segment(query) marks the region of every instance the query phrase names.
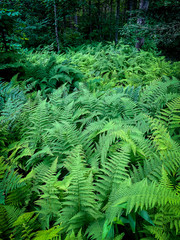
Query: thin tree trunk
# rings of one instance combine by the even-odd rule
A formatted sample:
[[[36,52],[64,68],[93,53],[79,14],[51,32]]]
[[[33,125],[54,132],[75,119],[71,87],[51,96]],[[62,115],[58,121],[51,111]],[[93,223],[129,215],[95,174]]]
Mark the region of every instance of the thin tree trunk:
[[[55,33],[56,37],[57,47],[58,53],[60,49],[59,40],[58,32],[57,17],[57,10],[56,3],[54,0],[54,13],[55,27]]]
[[[106,4],[105,4],[104,8],[102,9],[104,9],[103,14],[104,12],[103,17],[102,19],[104,20],[101,22],[101,25],[102,37],[105,41],[105,31],[103,31],[103,27],[108,23],[107,20],[107,10],[108,8]]]
[[[134,5],[134,0],[128,0],[128,11],[129,11],[128,15],[128,19],[131,19],[132,15],[132,13]]]
[[[140,0],[139,10],[142,11],[147,12],[149,4],[149,0]],[[139,52],[140,50],[144,44],[144,37],[139,37],[137,38],[138,42],[137,42],[135,47],[136,47]],[[145,18],[143,17],[139,17],[137,20],[137,24],[141,25],[141,26],[145,24]]]
[[[127,6],[127,2],[128,1],[124,0],[122,4],[123,5],[122,16],[122,23],[124,24],[126,21],[126,14]]]
[[[110,0],[110,25],[109,23],[110,31],[110,41],[112,38],[112,22],[113,8],[113,0]]]
[[[120,0],[117,0],[116,3],[116,25],[115,40],[115,44],[119,43],[118,42],[118,34],[119,26],[120,12]]]
[[[101,22],[101,13],[100,0],[98,0],[97,4],[98,18],[98,27],[100,40],[102,40],[102,35]]]
[[[104,10],[104,17],[106,21],[107,13],[107,5],[105,5]]]
[[[92,30],[91,16],[91,6],[92,8],[91,4],[91,0],[89,0],[89,36],[91,34]],[[90,38],[91,38],[91,37],[90,36]]]
[[[130,16],[133,9],[134,4],[134,0],[128,0],[128,9],[130,12]]]

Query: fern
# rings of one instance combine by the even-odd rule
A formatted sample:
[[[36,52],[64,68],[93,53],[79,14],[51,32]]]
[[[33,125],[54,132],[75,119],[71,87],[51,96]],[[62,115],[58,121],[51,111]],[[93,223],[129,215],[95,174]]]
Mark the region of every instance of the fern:
[[[155,183],[148,184],[146,180],[143,180],[139,182],[134,184],[133,185],[130,181],[126,181],[128,182],[123,184],[126,185],[126,189],[124,188],[118,189],[118,200],[114,201],[114,205],[116,206],[120,206],[126,203],[126,213],[130,213],[134,207],[135,211],[139,209],[147,209],[152,208],[156,206],[166,206],[166,204],[178,205],[180,200],[179,199],[175,192],[159,185],[159,186]]]
[[[41,53],[28,53],[24,75],[14,76],[10,83],[0,83],[0,152],[2,156],[0,162],[0,226],[1,238],[20,239],[85,239],[122,239],[127,232],[126,238],[171,239],[177,239],[180,227],[178,210],[179,206],[180,178],[178,137],[179,133],[179,82],[173,75],[178,67],[165,62],[164,58],[156,56],[152,53],[134,51],[131,47],[120,44],[116,45],[112,44],[98,44],[90,45],[68,50],[65,54],[50,54],[45,51]]]
[[[31,240],[35,235],[35,230],[39,229],[38,228],[38,225],[36,221],[36,220],[38,216],[37,214],[36,216],[34,212],[27,212],[29,213],[25,213],[19,216],[18,219],[13,223],[14,227],[16,227],[16,231],[19,231],[16,234],[17,237],[18,235],[23,239]]]
[[[73,151],[67,160],[65,164],[66,168],[70,171],[71,182],[67,190],[68,194],[64,199],[63,205],[62,214],[59,221],[64,224],[68,231],[75,230],[80,228],[87,222],[97,218],[99,214],[95,206],[96,202],[95,201],[94,188],[92,182],[92,173],[88,174],[87,170],[84,164],[84,158],[81,146],[77,146]]]
[[[83,240],[84,239],[82,235],[81,230],[77,233],[77,236],[74,232],[73,230],[71,233],[70,233],[66,235],[65,240],[72,240],[70,239],[75,240]]]
[[[97,184],[96,185],[96,190],[101,193],[100,194],[98,197],[102,202],[106,200],[108,197],[111,191],[112,191],[117,188],[118,185],[128,177],[127,170],[129,162],[129,156],[130,150],[127,145],[123,146],[122,145],[122,149],[113,154],[108,160],[109,161],[105,163],[104,168],[102,168],[101,173],[99,176],[99,180]]]
[[[8,123],[11,127],[13,124],[15,120],[16,122],[23,108],[25,101],[26,103],[26,98],[23,92],[18,86],[14,86],[13,83],[13,78],[12,81],[9,83],[0,83],[0,101],[1,105],[0,105],[1,123]]]
[[[131,166],[133,167],[133,171],[130,173],[132,181],[134,182],[138,182],[146,178],[147,179],[151,181],[156,181],[160,180],[161,176],[162,162],[160,158],[155,154],[149,159],[145,159],[143,162],[143,166],[138,162],[137,166]]]
[[[35,234],[35,238],[34,236],[33,240],[40,240],[45,239],[49,240],[53,239],[58,236],[59,236],[59,232],[63,229],[62,228],[58,226],[55,226],[47,230],[43,230],[37,231]]]
[[[18,175],[15,171],[11,170],[10,172],[8,171],[5,172],[4,177],[2,181],[3,189],[4,187],[4,192],[6,195],[11,191],[15,189],[19,188],[25,185],[25,184],[22,180],[20,175]]]
[[[62,85],[62,84],[67,83],[70,85],[72,85],[77,82],[81,80],[83,77],[82,73],[79,70],[75,69],[71,66],[66,66],[62,64],[58,64],[56,63],[57,61],[54,55],[51,56],[48,61],[45,62],[43,58],[38,60],[38,64],[34,64],[34,60],[30,54],[29,56],[29,60],[28,64],[25,65],[25,68],[26,86],[28,86],[27,92],[31,92],[33,90],[41,90],[44,97],[48,94],[52,93],[53,89],[56,89]]]
[[[147,226],[146,225],[146,229],[153,235],[155,236],[152,236],[156,238],[154,239],[163,240],[170,239],[170,234],[167,233],[163,231],[164,230],[159,227]],[[145,239],[147,239],[146,237]]]
[[[177,78],[172,81],[169,81],[167,78],[166,81],[158,80],[160,81],[153,81],[151,84],[146,86],[143,90],[140,97],[140,105],[146,113],[147,111],[149,115],[151,114],[152,116],[160,112],[160,109],[163,108],[167,101],[171,100],[176,97],[177,97],[177,94],[171,94],[172,92],[175,93],[176,91],[175,89],[173,92],[173,83],[175,86],[178,82]]]
[[[103,219],[99,219],[95,221],[91,224],[89,226],[86,231],[86,234],[93,239],[99,240],[103,240],[102,239],[103,228],[105,220]]]
[[[58,217],[58,213],[61,208],[61,203],[59,202],[58,195],[58,191],[55,185],[59,176],[59,174],[56,174],[57,168],[57,158],[53,163],[49,170],[44,175],[42,179],[43,184],[38,186],[38,188],[37,190],[39,191],[40,199],[36,201],[36,204],[40,207],[37,211],[39,214],[40,221],[43,229],[49,229],[50,225],[50,222]]]
[[[177,139],[179,138],[179,134],[178,129],[180,125],[179,122],[180,122],[180,118],[179,114],[180,110],[180,97],[176,98],[169,103],[168,102],[167,107],[166,109],[162,109],[160,114],[159,117],[163,122],[165,124],[171,135],[171,136],[175,134],[175,138]]]
[[[179,167],[179,145],[175,142],[172,139],[169,134],[167,130],[157,119],[154,119],[150,122],[152,122],[151,128],[153,129],[153,140],[155,144],[158,151],[159,151],[161,160],[163,161],[164,165],[165,168],[168,173],[172,172],[172,173],[176,172],[178,167]]]
[[[14,223],[18,218],[22,213],[23,215],[24,209],[20,209],[10,205],[0,205],[0,225],[1,223],[0,232],[0,238],[1,236],[3,240],[4,239],[12,234],[13,229],[13,225]]]

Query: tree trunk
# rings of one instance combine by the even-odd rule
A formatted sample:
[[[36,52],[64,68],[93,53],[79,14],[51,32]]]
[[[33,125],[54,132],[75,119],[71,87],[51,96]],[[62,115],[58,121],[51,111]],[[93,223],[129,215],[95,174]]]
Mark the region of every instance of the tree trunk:
[[[129,16],[131,17],[132,16],[132,12],[134,5],[134,0],[128,0],[128,6]]]
[[[57,10],[56,3],[54,0],[54,13],[55,27],[55,33],[56,37],[57,47],[58,53],[60,49],[59,40],[58,32],[57,17]]]
[[[115,40],[115,44],[119,43],[118,42],[118,34],[119,26],[120,12],[120,0],[117,0],[116,3],[116,25]]]
[[[91,6],[92,8],[91,4],[91,0],[89,0],[89,36],[91,34],[92,30],[91,16]],[[91,40],[91,37],[90,38]]]
[[[123,26],[126,22],[126,15],[127,5],[127,1],[125,0],[123,0],[122,5],[123,6],[122,9],[122,20]]]
[[[102,35],[101,22],[101,9],[100,0],[98,0],[97,5],[98,20],[98,24],[99,36],[100,40],[102,40]]]
[[[107,5],[105,5],[104,10],[104,17],[106,21],[107,13]]]
[[[113,8],[113,0],[110,0],[110,25],[109,23],[110,31],[110,41],[112,38],[112,22]]]
[[[147,12],[149,4],[149,0],[140,0],[139,10],[145,12]],[[135,47],[136,47],[139,52],[140,50],[144,44],[144,37],[139,37],[137,38],[138,42],[137,42]],[[137,24],[141,25],[141,26],[145,24],[145,18],[143,17],[139,17],[137,20]]]

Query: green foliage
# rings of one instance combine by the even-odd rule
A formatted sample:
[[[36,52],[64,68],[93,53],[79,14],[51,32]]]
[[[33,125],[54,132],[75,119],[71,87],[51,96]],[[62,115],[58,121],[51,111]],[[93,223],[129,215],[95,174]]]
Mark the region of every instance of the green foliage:
[[[0,29],[2,34],[1,34],[0,38],[1,42],[0,47],[7,52],[10,49],[17,49],[21,47],[21,44],[19,44],[19,40],[21,36],[22,26],[19,24],[18,23],[19,17],[18,19],[19,13],[20,12],[13,10],[15,9],[9,9],[5,8],[0,5]]]
[[[1,20],[0,27],[2,33],[0,37],[2,42],[0,46],[3,50],[14,49],[20,50],[21,46],[28,48],[34,48],[38,49],[49,48],[56,51],[59,44],[58,51],[65,51],[70,47],[75,47],[85,43],[96,41],[104,42],[109,41],[119,41],[118,36],[123,37],[123,41],[127,44],[135,46],[138,37],[145,38],[144,50],[154,51],[158,49],[163,51],[171,59],[179,59],[179,30],[180,26],[179,21],[179,6],[178,1],[150,1],[147,13],[139,9],[140,5],[140,1],[130,0],[117,1],[113,0],[100,0],[96,1],[74,0],[71,1],[67,0],[10,0],[8,1],[2,0],[0,4],[0,14]],[[145,18],[144,25],[137,24],[137,18]]]
[[[57,240],[61,238],[58,238],[59,234],[59,232],[60,232],[62,228],[58,226],[55,226],[50,229],[46,230],[41,230],[37,232],[36,233],[35,238],[32,239],[37,240],[47,239],[48,240],[55,239]]]
[[[22,55],[19,54],[13,51],[9,52],[0,52],[1,56],[0,61],[0,79],[4,81],[9,82],[13,76],[17,75],[15,74],[23,73],[23,59]]]
[[[167,77],[173,78],[172,76],[179,78],[178,67],[178,63],[171,64],[170,62],[166,62],[164,57],[160,57],[155,53],[142,51],[138,52],[133,48],[127,45],[124,45],[123,42],[119,42],[118,45],[110,44],[104,45],[101,43],[93,45],[87,45],[77,48],[73,48],[67,51],[66,54],[59,54],[61,55],[52,54],[46,51],[42,51],[41,54],[37,53],[29,53],[27,56],[27,63],[25,66],[25,74],[26,84],[29,88],[29,90],[41,90],[44,92],[50,93],[54,89],[65,83],[69,84],[73,87],[79,87],[77,82],[82,81],[86,82],[90,90],[98,89],[105,90],[116,87],[120,87],[121,84],[136,87],[148,85],[155,80],[159,79],[160,82],[165,82]]]
[[[40,197],[40,199],[36,201],[36,204],[41,207],[38,210],[39,216],[41,220],[43,230],[44,229],[49,229],[49,227],[51,219],[57,218],[59,214],[58,213],[61,208],[61,205],[58,196],[58,190],[56,186],[55,188],[55,184],[57,184],[57,180],[60,174],[56,174],[57,168],[57,159],[56,159],[48,170],[49,171],[45,172],[43,176],[41,174],[41,177],[42,185],[38,185],[37,189],[39,193]]]
[[[75,47],[79,45],[84,43],[84,34],[76,30],[69,28],[67,28],[63,33],[63,35],[61,37],[61,41],[63,48],[66,48],[70,46]]]
[[[9,83],[0,83],[0,182],[0,237],[4,239],[56,240],[65,239],[74,239],[116,240],[125,238],[134,239],[177,239],[180,231],[179,214],[180,172],[179,161],[180,157],[179,134],[179,84],[176,65],[171,65],[162,58],[147,52],[137,52],[127,46],[99,45],[70,49],[63,55],[50,54],[46,51],[39,53],[27,53],[27,61],[24,65],[25,73],[23,82],[23,76],[15,75]],[[103,82],[93,82],[93,77],[105,78]],[[137,70],[139,64],[144,71]],[[76,81],[80,82],[75,86]],[[45,77],[48,82],[44,82]]]
[[[180,118],[179,114],[180,104],[180,98],[178,97],[174,99],[169,103],[167,104],[167,108],[163,109],[162,110],[160,116],[159,116],[162,120],[164,124],[165,124],[171,135],[172,136],[177,139],[179,138],[179,132],[178,132],[180,125]]]
[[[92,172],[88,173],[88,169],[85,168],[84,163],[84,159],[83,153],[81,149],[81,146],[77,146],[67,160],[65,166],[70,172],[71,183],[67,189],[68,195],[64,199],[63,205],[62,214],[59,221],[63,223],[67,229],[67,231],[74,230],[81,228],[85,224],[90,222],[94,219],[98,219],[98,210],[95,206],[95,196],[93,192],[94,188],[92,183],[93,179]]]
[[[43,93],[43,97],[50,93],[52,93],[53,89],[56,89],[62,85],[62,84],[66,83],[68,84],[70,89],[73,89],[80,80],[81,80],[83,76],[80,71],[77,70],[72,67],[62,63],[63,64],[58,64],[57,65],[55,56],[49,56],[51,55],[47,56],[49,60],[44,59],[40,59],[39,64],[31,62],[28,61],[26,65],[24,66],[25,70],[25,75],[26,81],[27,91],[35,91],[39,90]],[[29,60],[31,61],[31,57]]]
[[[1,104],[0,109],[1,116],[0,118],[2,123],[7,123],[11,125],[12,125],[15,120],[17,120],[20,113],[22,109],[25,102],[26,102],[26,98],[24,92],[18,87],[20,86],[16,86],[17,82],[17,79],[18,75],[15,75],[11,80],[11,82],[9,83],[0,83],[0,100]]]
[[[180,37],[179,32],[180,25],[179,24],[179,4],[175,1],[149,1],[149,7],[147,12],[145,13],[142,11],[135,9],[131,12],[128,21],[123,26],[120,30],[120,35],[126,43],[135,46],[138,38],[142,38],[146,39],[142,48],[144,50],[150,51],[154,51],[161,50],[168,55],[173,59],[178,58],[179,46],[178,42]],[[144,25],[137,24],[137,20],[140,16],[140,18],[145,18]],[[175,51],[172,49],[176,49]]]

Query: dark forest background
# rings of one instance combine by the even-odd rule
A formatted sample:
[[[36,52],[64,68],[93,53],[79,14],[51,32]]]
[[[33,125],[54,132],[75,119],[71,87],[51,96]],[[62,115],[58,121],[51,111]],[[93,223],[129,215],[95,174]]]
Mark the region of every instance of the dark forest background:
[[[116,44],[121,38],[125,44],[136,45],[137,48],[142,48],[145,50],[153,49],[162,51],[168,58],[178,60],[180,47],[179,41],[180,39],[180,13],[179,15],[180,6],[177,0],[99,0],[11,0],[7,1],[1,0],[0,7],[0,39],[1,43],[0,47],[7,51],[10,48],[42,48],[51,46],[52,50],[63,51],[68,47],[75,47],[84,43],[90,43],[93,41],[98,41],[102,42],[109,41],[115,41]]]

